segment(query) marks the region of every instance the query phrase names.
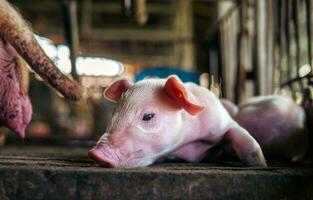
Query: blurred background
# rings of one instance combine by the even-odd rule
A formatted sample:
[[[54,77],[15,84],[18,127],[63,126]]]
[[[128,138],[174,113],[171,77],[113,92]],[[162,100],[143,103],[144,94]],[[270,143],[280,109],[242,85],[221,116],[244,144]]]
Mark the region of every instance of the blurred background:
[[[33,119],[27,131],[28,138],[24,141],[19,140],[13,133],[2,138],[2,143],[26,143],[37,142],[83,144],[93,143],[105,130],[114,105],[103,98],[103,90],[115,79],[123,77],[133,81],[137,81],[151,77],[159,77],[164,78],[171,74],[176,74],[184,81],[191,81],[209,88],[214,80],[221,88],[221,96],[238,103],[251,96],[277,93],[290,95],[298,102],[303,101],[303,94],[310,94],[310,86],[312,82],[312,44],[313,31],[312,2],[308,0],[267,0],[261,1],[251,0],[58,0],[11,0],[11,2],[31,25],[43,49],[62,71],[75,79],[88,90],[86,101],[77,103],[68,102],[44,84],[34,73],[30,72],[29,93],[34,109]]]

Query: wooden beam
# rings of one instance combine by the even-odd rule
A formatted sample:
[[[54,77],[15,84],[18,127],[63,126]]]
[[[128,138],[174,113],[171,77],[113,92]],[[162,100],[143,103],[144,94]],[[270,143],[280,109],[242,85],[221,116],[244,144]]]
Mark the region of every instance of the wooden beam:
[[[173,33],[174,30],[167,30],[145,29],[139,29],[141,30],[135,29],[121,28],[117,29],[115,28],[112,28],[108,29],[94,29],[91,37],[94,39],[113,40],[119,40],[124,39],[122,40],[139,41],[173,41],[178,39],[179,40]]]
[[[173,2],[165,4],[163,3],[153,3],[153,4],[148,2],[147,5],[147,9],[149,14],[171,15],[175,14],[176,5],[177,4]],[[116,3],[100,2],[93,2],[93,12],[98,13],[100,12],[105,13],[111,14],[114,13],[122,13],[122,7],[120,3]]]

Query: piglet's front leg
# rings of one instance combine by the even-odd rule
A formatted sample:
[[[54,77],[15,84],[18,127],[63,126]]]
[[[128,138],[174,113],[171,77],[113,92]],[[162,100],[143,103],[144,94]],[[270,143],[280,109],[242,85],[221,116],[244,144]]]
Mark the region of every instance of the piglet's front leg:
[[[235,151],[240,160],[244,163],[250,166],[267,166],[263,153],[260,146],[257,142],[245,129],[238,125],[237,126],[230,128],[228,132],[225,134],[225,138],[231,145]]]

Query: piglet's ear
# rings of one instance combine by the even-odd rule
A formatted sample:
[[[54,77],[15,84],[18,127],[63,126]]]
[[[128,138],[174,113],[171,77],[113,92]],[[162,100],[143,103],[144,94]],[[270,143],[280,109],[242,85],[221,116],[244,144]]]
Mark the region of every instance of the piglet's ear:
[[[104,92],[104,97],[109,100],[113,102],[117,102],[121,96],[122,94],[122,93],[126,92],[129,88],[133,86],[133,83],[125,79],[121,79],[114,82],[110,85],[107,88]]]
[[[201,112],[204,108],[203,106],[200,106],[193,103],[188,99],[187,93],[185,88],[183,84],[177,76],[170,76],[167,80],[165,84],[164,88],[168,96],[173,99],[176,103],[184,109],[190,114],[192,115],[196,115]]]

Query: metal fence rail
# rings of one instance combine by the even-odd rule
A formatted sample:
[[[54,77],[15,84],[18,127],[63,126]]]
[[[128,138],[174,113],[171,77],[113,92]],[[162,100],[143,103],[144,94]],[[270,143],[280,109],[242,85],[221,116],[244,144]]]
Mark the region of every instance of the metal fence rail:
[[[312,72],[313,54],[312,50],[313,28],[313,4],[311,0],[278,0],[274,1],[270,0],[261,1],[253,0],[242,0],[238,1],[222,1],[218,3],[219,19],[218,18],[220,37],[220,50],[222,69],[222,75],[224,82],[224,96],[239,102],[245,98],[252,95],[264,95],[274,93],[275,90],[288,90],[292,93],[298,93],[303,94],[304,90],[312,84]],[[249,87],[249,82],[252,87]]]

